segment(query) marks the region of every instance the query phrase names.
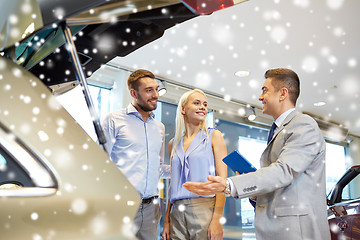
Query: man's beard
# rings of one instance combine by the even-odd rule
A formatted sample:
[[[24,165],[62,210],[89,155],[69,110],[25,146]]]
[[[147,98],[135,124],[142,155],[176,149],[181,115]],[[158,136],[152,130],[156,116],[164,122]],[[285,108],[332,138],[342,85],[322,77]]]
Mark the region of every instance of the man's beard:
[[[142,105],[138,103],[139,108],[146,112],[150,112],[156,109],[157,105],[154,106],[156,107],[151,108],[147,106]]]

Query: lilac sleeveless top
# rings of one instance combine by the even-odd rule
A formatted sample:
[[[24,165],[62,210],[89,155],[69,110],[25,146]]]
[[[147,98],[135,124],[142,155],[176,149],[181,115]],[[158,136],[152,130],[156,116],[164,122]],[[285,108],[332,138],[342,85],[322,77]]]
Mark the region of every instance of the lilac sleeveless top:
[[[207,182],[207,175],[215,175],[215,163],[212,148],[212,135],[215,129],[213,128],[208,128],[209,137],[207,142],[206,131],[199,131],[185,153],[183,146],[183,138],[182,138],[173,155],[172,163],[171,179],[169,195],[169,199],[172,204],[175,200],[203,197],[213,197],[216,195],[205,196],[201,196],[191,192],[183,188],[182,184],[188,181],[197,182]]]

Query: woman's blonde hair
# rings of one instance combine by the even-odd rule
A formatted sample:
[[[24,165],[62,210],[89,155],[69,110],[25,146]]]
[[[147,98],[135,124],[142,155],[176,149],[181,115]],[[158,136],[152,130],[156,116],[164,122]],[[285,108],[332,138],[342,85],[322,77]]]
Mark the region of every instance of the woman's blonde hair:
[[[186,105],[190,96],[194,93],[198,93],[202,94],[206,97],[205,93],[202,91],[198,89],[194,89],[186,92],[182,95],[179,101],[177,108],[176,118],[175,135],[172,144],[172,148],[171,152],[170,159],[172,159],[174,153],[177,145],[180,143],[181,139],[185,134],[186,130],[185,125],[185,119],[183,114],[182,113],[182,107]],[[207,140],[208,140],[209,134],[207,128],[206,118],[202,123],[201,126],[201,131],[205,131],[207,136]]]

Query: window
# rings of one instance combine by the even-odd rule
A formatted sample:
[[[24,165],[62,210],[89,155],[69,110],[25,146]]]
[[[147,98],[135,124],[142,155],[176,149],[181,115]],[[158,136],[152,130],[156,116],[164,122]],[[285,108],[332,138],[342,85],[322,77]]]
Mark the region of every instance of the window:
[[[360,192],[359,188],[360,184],[360,174],[359,174],[351,181],[346,185],[342,192],[342,201],[346,201],[350,200],[359,199],[360,197]]]
[[[7,153],[3,146],[0,146],[0,189],[4,189],[22,187],[33,187],[35,186],[31,179],[22,168],[22,167],[18,165],[16,161],[12,158],[12,156]]]
[[[16,138],[13,134],[9,134],[0,127],[0,196],[14,197],[17,196],[45,196],[53,194],[56,192],[57,184],[55,177],[36,155],[34,154],[20,142]]]
[[[228,153],[234,150],[237,150],[257,168],[260,168],[260,164],[259,160],[262,153],[266,146],[268,130],[256,127],[224,120],[220,119],[215,119],[215,127],[223,133],[227,148]],[[233,239],[233,237],[239,238],[241,236],[243,240],[251,239],[255,239],[254,218],[254,209],[247,198],[237,200],[233,198],[227,198],[224,210],[224,217],[226,218],[226,222],[224,225],[224,239]],[[228,167],[228,176],[233,176],[236,174]]]
[[[336,183],[346,171],[346,162],[345,147],[343,146],[330,143],[327,142],[326,145],[326,190],[327,196],[331,190]]]
[[[99,117],[101,120],[110,110],[110,98],[111,90],[95,86],[93,86],[89,85],[89,90],[94,104],[97,111],[98,111]]]
[[[79,124],[95,142],[97,138],[94,127],[90,113],[80,86],[78,86],[73,89],[61,95],[57,96],[57,99],[61,104],[69,113]],[[108,113],[110,109],[110,91],[111,90],[94,86],[88,86],[94,106],[98,114],[100,119]]]
[[[263,140],[248,138],[240,136],[239,135],[238,145],[238,149],[248,161],[250,161],[256,169],[260,169],[260,162],[259,160],[263,151],[264,151],[267,145],[267,142]]]

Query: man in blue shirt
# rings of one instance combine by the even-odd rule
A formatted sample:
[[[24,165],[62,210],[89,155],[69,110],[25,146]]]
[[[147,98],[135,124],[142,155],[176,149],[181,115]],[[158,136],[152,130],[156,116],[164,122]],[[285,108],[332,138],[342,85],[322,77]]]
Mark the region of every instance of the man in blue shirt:
[[[154,74],[149,71],[140,69],[133,72],[128,79],[128,87],[133,100],[126,108],[108,114],[102,122],[102,125],[107,141],[105,148],[113,161],[138,191],[142,199],[142,202],[134,220],[135,234],[138,239],[156,239],[157,227],[161,215],[158,200],[157,202],[158,188],[158,184],[160,176],[160,168],[163,167],[164,157],[164,148],[165,128],[163,124],[154,118],[153,110],[157,108],[158,92],[159,86],[155,78]]]

